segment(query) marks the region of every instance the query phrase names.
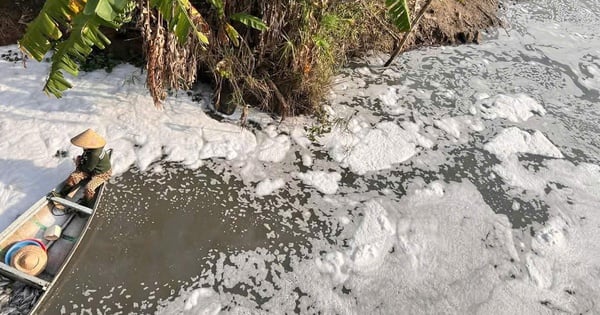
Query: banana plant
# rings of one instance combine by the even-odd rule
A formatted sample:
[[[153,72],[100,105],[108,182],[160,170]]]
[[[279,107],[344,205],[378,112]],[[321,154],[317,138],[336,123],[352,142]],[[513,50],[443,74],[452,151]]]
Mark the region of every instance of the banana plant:
[[[411,32],[414,26],[418,24],[420,20],[424,15],[426,11],[433,2],[435,0],[427,0],[422,6],[420,10],[417,14],[413,22],[410,21],[410,18],[407,14],[406,18],[408,19],[408,24],[402,23],[401,25],[409,28],[405,29],[405,33],[402,39],[397,43],[396,47],[389,58],[384,65],[384,67],[388,67],[399,53],[408,39]],[[400,14],[404,11],[408,12],[406,8],[406,2],[404,10],[397,10]],[[389,2],[394,0],[385,0]]]
[[[236,29],[230,24],[228,20],[237,21],[251,28],[261,31],[267,30],[267,25],[259,18],[249,14],[241,12],[235,13],[226,18],[225,12],[225,4],[224,0],[208,0],[208,1],[216,11],[218,20],[221,25],[219,27],[219,34],[225,34],[236,48],[239,46],[239,42],[240,36]],[[222,36],[219,37],[221,41],[227,40]]]
[[[100,30],[100,26],[116,28],[120,25],[117,18],[123,11],[127,4],[126,0],[109,1],[105,0],[92,0],[88,2],[75,0],[71,1],[47,1],[39,16],[29,25],[28,30],[23,38],[19,43],[20,48],[39,62],[51,48],[55,49],[52,59],[52,64],[48,78],[43,90],[60,98],[63,91],[72,86],[65,78],[63,72],[76,76],[78,72],[79,66],[76,60],[84,61],[95,46],[102,49],[110,42]],[[61,26],[71,29],[67,38],[63,38],[63,34],[60,30]]]
[[[77,76],[79,69],[78,61],[83,61],[92,51],[94,46],[103,49],[110,44],[110,40],[100,30],[101,26],[117,29],[121,27],[126,17],[136,5],[136,0],[47,0],[39,14],[28,26],[25,34],[19,42],[20,49],[36,60],[41,61],[50,50],[54,50],[51,60],[52,64],[48,78],[44,87],[45,92],[60,98],[65,90],[71,88],[71,84],[64,76],[64,72]],[[165,18],[171,31],[175,33],[179,41],[185,41],[191,31],[204,44],[208,44],[208,38],[200,25],[201,17],[197,10],[190,4],[189,0],[150,0],[151,8],[158,10]],[[62,30],[68,30],[68,34],[63,34]]]
[[[174,32],[180,43],[185,43],[191,30],[202,44],[207,45],[209,44],[205,23],[200,13],[191,4],[188,0],[176,0],[172,1],[166,0],[150,0],[150,6],[158,10],[167,22],[170,31]]]
[[[390,19],[395,26],[402,32],[408,32],[411,28],[411,23],[409,11],[406,0],[386,0],[385,2],[388,12]]]
[[[180,43],[185,43],[190,37],[196,37],[203,46],[209,45],[210,29],[199,12],[191,5],[190,0],[47,0],[39,14],[28,26],[25,34],[19,42],[20,49],[39,62],[51,51],[53,51],[50,72],[44,87],[44,92],[61,98],[63,92],[71,87],[71,83],[65,78],[64,72],[76,77],[79,71],[79,62],[85,60],[95,47],[103,49],[111,42],[102,32],[101,27],[119,29],[138,3],[143,7],[147,6],[152,10],[157,10],[166,22],[169,32],[173,32]],[[239,47],[241,37],[236,29],[231,25],[232,20],[262,32],[269,27],[259,18],[249,14],[241,12],[226,16],[224,0],[207,0],[217,12],[218,22],[216,26],[224,36],[216,37],[219,39],[228,38],[234,46]],[[412,27],[406,0],[385,0],[390,20],[402,31],[409,31]]]

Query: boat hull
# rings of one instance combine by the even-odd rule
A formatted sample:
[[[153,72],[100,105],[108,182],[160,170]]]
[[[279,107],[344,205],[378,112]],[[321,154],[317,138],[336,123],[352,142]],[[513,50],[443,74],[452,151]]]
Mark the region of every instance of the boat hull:
[[[55,284],[62,274],[80,245],[94,217],[99,203],[105,190],[106,182],[98,188],[91,208],[86,209],[67,208],[59,211],[55,204],[45,196],[41,198],[0,234],[0,273],[10,279],[24,283],[43,291],[31,309],[28,314],[39,314],[44,302],[48,297]],[[40,275],[32,276],[19,271],[5,263],[5,255],[10,246],[16,242],[31,238],[43,241],[47,247],[48,263],[45,269]],[[62,232],[61,237],[56,240],[50,241],[44,239],[44,232],[53,225],[60,225]],[[70,193],[69,200],[77,200],[82,194],[83,189],[79,187]]]

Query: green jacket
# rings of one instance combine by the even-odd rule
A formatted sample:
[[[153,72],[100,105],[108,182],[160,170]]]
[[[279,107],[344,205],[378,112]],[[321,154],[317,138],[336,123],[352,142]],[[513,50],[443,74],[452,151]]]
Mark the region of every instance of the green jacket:
[[[82,171],[96,175],[106,172],[111,169],[110,157],[108,153],[103,148],[91,149],[85,149],[80,159],[78,167]]]

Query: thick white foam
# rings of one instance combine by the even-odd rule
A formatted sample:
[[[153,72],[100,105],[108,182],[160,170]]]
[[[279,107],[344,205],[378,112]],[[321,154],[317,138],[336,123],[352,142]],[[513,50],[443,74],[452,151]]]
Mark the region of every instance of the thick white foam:
[[[369,127],[365,122],[361,122],[357,119],[351,119],[348,129],[335,128],[332,133],[325,135],[322,141],[328,148],[330,154],[334,159],[358,174],[365,174],[366,172],[386,169],[395,164],[401,163],[411,158],[417,151],[417,146],[430,147],[434,144],[418,132],[419,128],[416,124],[406,123],[401,126],[390,122],[379,123],[373,127]]]
[[[310,171],[305,172],[307,173],[297,173],[296,176],[302,180],[304,184],[315,187],[319,191],[325,194],[334,194],[338,188],[338,184],[341,179],[341,175],[336,172]]]
[[[285,185],[285,181],[281,178],[278,178],[273,180],[269,179],[265,179],[259,183],[256,187],[256,194],[259,196],[263,196],[268,195],[281,188]]]
[[[501,158],[501,159],[517,153],[524,153],[535,154],[558,158],[563,158],[563,156],[559,149],[540,132],[536,130],[532,134],[515,127],[511,127],[501,131],[499,134],[484,146],[485,149]]]
[[[489,119],[502,118],[514,122],[525,122],[535,114],[541,115],[545,115],[546,111],[543,106],[539,104],[536,100],[526,95],[522,94],[511,96],[501,94],[494,97],[481,99],[479,102],[479,108],[484,118]]]
[[[23,68],[21,63],[13,63],[0,59],[0,90],[2,94],[0,103],[0,228],[6,227],[15,217],[67,177],[73,167],[72,157],[80,153],[80,149],[69,144],[69,139],[88,128],[92,128],[107,139],[107,148],[113,148],[113,174],[118,175],[134,164],[143,170],[166,153],[166,160],[178,161],[193,168],[201,165],[203,158],[220,157],[230,160],[244,160],[254,156],[263,161],[276,162],[282,160],[290,146],[289,136],[261,134],[258,138],[251,132],[236,125],[218,122],[208,117],[203,111],[203,104],[194,103],[188,96],[170,97],[164,102],[165,111],[156,109],[144,85],[144,76],[139,69],[129,65],[118,65],[110,74],[103,71],[83,73],[73,82],[74,88],[66,93],[62,99],[49,98],[41,90],[49,65],[45,63],[29,62],[27,68]],[[10,49],[16,50],[16,46],[0,47],[2,53]],[[57,151],[66,151],[66,157],[56,156]]]

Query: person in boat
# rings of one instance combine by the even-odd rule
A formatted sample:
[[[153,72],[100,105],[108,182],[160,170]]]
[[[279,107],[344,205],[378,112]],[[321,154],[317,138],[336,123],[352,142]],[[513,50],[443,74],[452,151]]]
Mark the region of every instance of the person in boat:
[[[85,206],[90,207],[92,206],[96,190],[103,183],[109,180],[112,174],[112,169],[109,155],[104,148],[106,140],[92,129],[88,129],[71,139],[71,144],[83,148],[83,153],[75,159],[76,168],[67,179],[59,193],[53,192],[53,195],[63,198],[69,194],[73,188],[83,180],[89,179],[84,189],[83,199],[80,203]]]

